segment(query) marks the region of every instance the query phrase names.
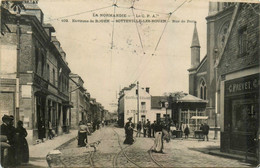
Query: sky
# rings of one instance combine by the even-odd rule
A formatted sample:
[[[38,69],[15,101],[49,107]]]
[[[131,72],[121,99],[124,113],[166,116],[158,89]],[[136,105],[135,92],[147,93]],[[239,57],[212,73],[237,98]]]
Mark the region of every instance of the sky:
[[[158,96],[162,95],[166,92],[172,92],[179,91],[188,92],[188,69],[191,65],[190,48],[194,27],[194,20],[196,23],[201,47],[201,51],[200,59],[202,60],[206,53],[206,29],[207,27],[205,18],[208,14],[209,1],[195,0],[135,0],[135,3],[131,0],[99,0],[40,0],[38,5],[44,13],[45,23],[51,23],[54,27],[56,31],[55,35],[61,43],[61,46],[66,53],[66,59],[72,72],[81,76],[84,81],[84,86],[91,95],[91,97],[96,98],[108,111],[113,111],[117,108],[110,105],[117,102],[117,96],[120,89],[138,81],[140,84],[140,88],[150,87],[150,94],[154,96]],[[134,23],[133,21],[141,18],[143,22]],[[124,23],[125,20],[132,22],[128,23]],[[133,4],[135,8],[130,8]],[[113,16],[114,13],[118,15]]]

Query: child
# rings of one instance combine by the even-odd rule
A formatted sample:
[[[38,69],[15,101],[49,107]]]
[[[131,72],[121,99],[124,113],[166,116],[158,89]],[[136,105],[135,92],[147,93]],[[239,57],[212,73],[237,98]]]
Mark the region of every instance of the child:
[[[185,139],[188,138],[188,137],[190,133],[188,126],[188,124],[184,130],[185,135]]]

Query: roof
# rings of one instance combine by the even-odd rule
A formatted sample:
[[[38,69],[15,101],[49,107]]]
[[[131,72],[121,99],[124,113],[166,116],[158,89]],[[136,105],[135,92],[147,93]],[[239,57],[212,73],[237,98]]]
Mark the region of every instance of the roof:
[[[206,100],[204,100],[189,94],[185,94],[185,96],[181,97],[176,100],[177,104],[179,102],[183,103],[181,102],[187,102],[202,103],[208,103],[208,101]]]
[[[165,96],[151,96],[151,108],[154,109],[161,109],[162,107],[161,106],[161,102],[163,102],[167,101],[167,97]]]
[[[194,25],[194,30],[193,35],[191,47],[200,47],[199,39],[197,30],[196,25],[196,21]]]

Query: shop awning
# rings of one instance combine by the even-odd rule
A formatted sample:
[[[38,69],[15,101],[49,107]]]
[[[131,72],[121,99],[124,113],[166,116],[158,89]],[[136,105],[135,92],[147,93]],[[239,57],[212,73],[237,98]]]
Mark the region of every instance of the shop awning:
[[[208,119],[208,116],[192,116],[191,119],[204,119],[204,120]]]

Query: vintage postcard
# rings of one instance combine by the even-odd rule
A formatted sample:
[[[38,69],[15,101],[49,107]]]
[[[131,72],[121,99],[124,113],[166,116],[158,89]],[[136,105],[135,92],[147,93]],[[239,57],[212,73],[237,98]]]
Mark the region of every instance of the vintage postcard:
[[[1,164],[4,167],[258,167],[260,158],[260,118],[259,109],[260,71],[259,67],[260,19],[260,0],[240,1],[176,0],[16,0],[1,0],[0,69]]]

